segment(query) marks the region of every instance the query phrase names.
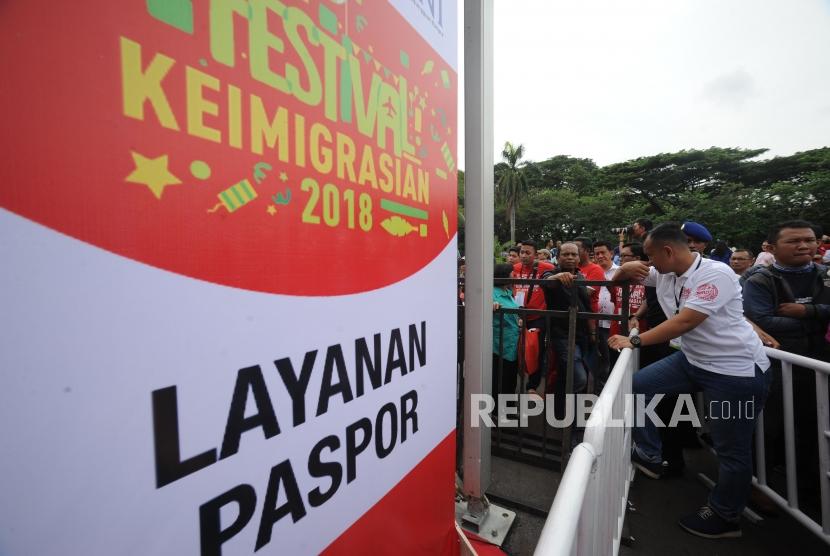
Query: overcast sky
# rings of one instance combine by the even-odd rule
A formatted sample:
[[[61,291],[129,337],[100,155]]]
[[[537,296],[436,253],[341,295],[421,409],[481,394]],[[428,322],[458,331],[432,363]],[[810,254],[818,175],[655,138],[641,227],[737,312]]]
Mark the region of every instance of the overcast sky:
[[[663,152],[713,146],[769,149],[774,156],[830,145],[830,0],[495,0],[495,162],[499,162],[504,141],[525,144],[527,159],[539,161],[560,154],[590,158],[602,165]],[[459,49],[460,67],[463,72],[463,49]]]

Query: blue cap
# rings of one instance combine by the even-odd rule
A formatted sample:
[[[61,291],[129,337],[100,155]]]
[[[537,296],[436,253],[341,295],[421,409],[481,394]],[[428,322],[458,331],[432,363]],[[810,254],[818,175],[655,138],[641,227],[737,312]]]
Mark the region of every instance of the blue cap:
[[[713,240],[712,236],[704,225],[691,221],[687,221],[681,226],[681,230],[688,236],[700,241],[709,242]]]

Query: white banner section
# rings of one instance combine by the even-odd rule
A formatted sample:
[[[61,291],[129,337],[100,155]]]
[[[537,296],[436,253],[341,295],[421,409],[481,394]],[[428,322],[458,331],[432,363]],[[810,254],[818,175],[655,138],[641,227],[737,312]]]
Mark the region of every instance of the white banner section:
[[[455,284],[446,278],[455,266],[455,241],[418,273],[395,285],[362,294],[337,297],[294,297],[244,291],[192,279],[126,259],[0,210],[0,300],[4,330],[0,340],[0,424],[4,449],[0,464],[0,554],[76,555],[121,554],[253,554],[315,554],[327,546],[383,496],[455,427]],[[273,254],[302,270],[337,280],[337,250],[298,243],[295,254]]]

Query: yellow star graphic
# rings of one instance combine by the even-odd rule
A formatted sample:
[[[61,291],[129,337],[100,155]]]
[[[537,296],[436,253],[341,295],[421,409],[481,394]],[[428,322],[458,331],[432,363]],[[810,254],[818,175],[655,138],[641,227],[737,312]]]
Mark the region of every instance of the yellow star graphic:
[[[146,185],[158,199],[160,199],[166,186],[171,185],[182,184],[181,180],[179,179],[168,170],[168,155],[164,155],[154,158],[148,158],[134,151],[130,151],[135,165],[135,170],[124,179],[128,182]]]
[[[281,181],[285,182],[288,181],[288,176],[286,172],[280,172],[280,177]]]
[[[422,109],[424,109],[426,108],[426,104],[425,97],[421,97],[420,100],[419,104]]]
[[[272,216],[276,214],[277,210],[275,206],[273,205],[269,205],[266,210],[267,210],[268,214]]]

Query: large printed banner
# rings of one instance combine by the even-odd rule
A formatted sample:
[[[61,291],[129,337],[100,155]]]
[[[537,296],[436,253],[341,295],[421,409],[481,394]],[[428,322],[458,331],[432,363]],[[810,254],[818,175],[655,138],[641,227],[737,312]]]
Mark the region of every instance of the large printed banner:
[[[400,554],[455,553],[453,520],[455,395],[456,71],[456,3],[449,0],[145,0],[58,2],[8,1],[0,7],[0,109],[4,162],[0,167],[0,439],[0,554]]]

